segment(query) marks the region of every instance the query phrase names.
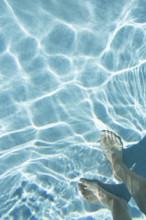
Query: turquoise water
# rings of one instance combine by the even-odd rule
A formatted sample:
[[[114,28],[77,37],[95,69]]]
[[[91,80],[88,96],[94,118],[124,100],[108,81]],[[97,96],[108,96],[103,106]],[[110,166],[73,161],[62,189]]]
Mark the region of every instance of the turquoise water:
[[[81,177],[96,179],[109,184],[115,183],[108,161],[100,150],[99,137],[101,129],[108,129],[117,132],[124,140],[124,146],[131,145],[139,142],[146,135],[146,92],[145,88],[146,74],[146,0],[140,0],[41,0],[0,0],[0,219],[9,220],[44,220],[48,219],[53,220],[73,220],[77,219],[84,220],[104,219],[111,220],[111,214],[108,209],[91,205],[84,201],[77,188],[77,183]],[[135,205],[134,200],[130,199],[130,207],[132,216],[136,219],[145,219],[142,214]]]

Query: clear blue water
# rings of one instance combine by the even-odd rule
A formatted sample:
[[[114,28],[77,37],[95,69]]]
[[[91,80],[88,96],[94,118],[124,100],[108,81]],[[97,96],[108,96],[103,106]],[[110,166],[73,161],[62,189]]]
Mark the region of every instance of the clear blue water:
[[[12,220],[58,220],[62,219],[71,220],[88,220],[101,219],[112,220],[111,214],[108,209],[91,205],[84,201],[77,188],[77,183],[81,177],[100,180],[105,183],[115,183],[108,161],[102,153],[98,142],[101,129],[108,129],[117,132],[124,140],[124,145],[137,143],[146,135],[146,91],[145,87],[146,77],[146,0],[140,0],[24,0],[0,0],[0,219]],[[130,198],[131,215],[137,219],[144,219],[143,215],[137,208],[134,201]]]

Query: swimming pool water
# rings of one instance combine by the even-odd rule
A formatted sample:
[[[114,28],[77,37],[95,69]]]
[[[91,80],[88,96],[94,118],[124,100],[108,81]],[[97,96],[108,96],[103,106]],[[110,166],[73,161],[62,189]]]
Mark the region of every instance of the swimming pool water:
[[[99,134],[102,129],[108,129],[117,132],[124,140],[124,145],[137,143],[146,135],[146,91],[145,87],[146,75],[146,0],[132,0],[128,1],[122,0],[20,0],[0,0],[0,7],[0,219],[9,220],[43,220],[47,219],[54,220],[64,219],[69,220],[86,220],[101,219],[112,220],[111,214],[108,209],[91,205],[84,201],[77,188],[77,183],[81,177],[100,180],[105,183],[115,183],[109,163],[100,149],[99,141]],[[144,219],[144,217],[136,207],[132,199],[130,203],[132,216],[138,219]]]

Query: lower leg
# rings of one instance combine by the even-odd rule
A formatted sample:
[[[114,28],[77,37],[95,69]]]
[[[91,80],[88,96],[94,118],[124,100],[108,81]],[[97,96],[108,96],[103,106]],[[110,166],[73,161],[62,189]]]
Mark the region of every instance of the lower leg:
[[[138,206],[142,212],[146,215],[146,180],[145,178],[138,175],[133,172],[123,163],[122,158],[122,142],[119,136],[118,137],[115,133],[108,131],[102,131],[100,136],[102,149],[105,153],[107,157],[110,161],[112,166],[112,169],[116,178],[125,183],[129,191],[135,200]]]
[[[131,218],[129,214],[127,202],[126,204],[126,201],[121,198],[122,199],[113,200],[113,205],[112,210],[113,220],[131,220]]]
[[[135,200],[140,210],[146,215],[146,178],[143,177],[136,174],[129,169],[127,167],[121,160],[122,159],[118,158],[116,154],[112,156],[112,168],[115,176],[119,179],[124,182],[127,187],[128,190]]]

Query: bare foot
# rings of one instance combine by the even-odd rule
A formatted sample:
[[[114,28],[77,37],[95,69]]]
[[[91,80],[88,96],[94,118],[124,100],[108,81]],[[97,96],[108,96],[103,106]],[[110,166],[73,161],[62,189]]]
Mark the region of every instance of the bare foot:
[[[86,200],[91,203],[98,204],[99,204],[99,200],[98,199],[96,195],[95,197],[95,195],[92,191],[87,189],[87,186],[84,185],[80,183],[78,184],[78,188],[80,192],[84,198]]]
[[[97,182],[81,178],[80,181],[81,183],[78,184],[78,187],[85,200],[95,204],[104,206],[110,209],[112,213],[113,217],[114,220],[131,220],[128,209],[128,205],[126,201],[122,198],[118,197],[111,193],[105,190],[97,184]]]
[[[109,208],[111,209],[112,208],[113,200],[116,201],[124,200],[122,198],[118,197],[111,193],[105,190],[94,181],[86,180],[88,179],[81,178],[80,181],[81,183],[78,184],[79,191],[80,191],[84,198],[86,200],[92,203],[98,204]]]
[[[106,130],[102,130],[100,134],[101,149],[103,150],[107,157],[110,161],[112,164],[112,155],[114,154],[119,158],[122,160],[122,152],[123,144],[121,138],[113,132]]]

